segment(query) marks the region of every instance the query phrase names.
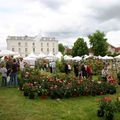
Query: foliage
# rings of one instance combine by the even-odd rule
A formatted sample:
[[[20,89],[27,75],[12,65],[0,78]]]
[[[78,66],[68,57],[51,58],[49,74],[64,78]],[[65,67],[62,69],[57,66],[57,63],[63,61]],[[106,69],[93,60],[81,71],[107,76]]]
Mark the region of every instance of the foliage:
[[[115,111],[116,112],[120,112],[120,102],[117,97],[117,101],[113,102],[111,97],[107,96],[105,97],[104,97],[98,100],[99,102],[99,107],[97,115],[100,117],[105,117],[106,120],[112,120],[114,116]]]
[[[64,47],[62,43],[58,44],[58,49],[63,55],[64,53],[65,47]]]
[[[101,73],[102,68],[103,70],[104,65],[102,60],[98,59],[89,59],[85,62],[90,65],[92,69],[92,74],[95,75],[97,74],[98,75],[102,74]]]
[[[33,95],[33,93],[40,96],[43,95],[48,95],[52,97],[50,98],[58,98],[71,97],[83,95],[91,95],[93,96],[107,94],[109,93],[112,94],[116,93],[116,88],[115,86],[110,84],[110,83],[91,81],[87,79],[85,80],[80,80],[80,79],[75,77],[71,75],[67,75],[63,73],[55,74],[49,74],[45,72],[41,72],[39,73],[33,70],[34,71],[31,71],[29,80],[23,85],[23,90],[24,92],[28,92],[29,96],[32,92]]]
[[[58,72],[63,72],[61,73],[65,72],[65,61],[62,57],[61,61],[57,61],[56,63],[56,67]]]
[[[88,36],[90,43],[92,51],[94,54],[94,55],[99,56],[97,55],[105,56],[107,53],[108,48],[107,39],[105,38],[105,34],[103,32],[97,31],[91,35]]]
[[[85,43],[83,38],[78,38],[74,44],[74,45],[72,49],[72,55],[75,56],[82,56],[86,54],[88,54],[88,48],[86,42]]]

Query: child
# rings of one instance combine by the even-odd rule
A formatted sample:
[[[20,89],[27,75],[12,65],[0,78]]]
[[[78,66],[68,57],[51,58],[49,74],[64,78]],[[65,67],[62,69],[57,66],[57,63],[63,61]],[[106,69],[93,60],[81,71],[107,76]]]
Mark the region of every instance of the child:
[[[0,71],[2,74],[2,81],[1,86],[3,87],[7,85],[7,70],[4,65],[5,64],[2,64],[0,70]]]

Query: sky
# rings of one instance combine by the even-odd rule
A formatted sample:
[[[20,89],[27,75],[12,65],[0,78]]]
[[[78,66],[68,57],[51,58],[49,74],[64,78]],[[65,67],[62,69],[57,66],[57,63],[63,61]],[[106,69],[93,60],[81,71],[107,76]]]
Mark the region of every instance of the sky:
[[[33,36],[40,35],[38,36],[54,37],[61,43],[65,44],[63,45],[73,46],[74,42],[76,41],[78,37],[83,37],[88,44],[90,42],[88,41],[87,36],[93,33],[97,30],[101,30],[100,31],[105,33],[108,42],[114,46],[118,47],[119,45],[120,47],[120,13],[119,15],[120,7],[120,0],[0,0],[0,49],[4,49],[6,46],[6,39],[8,35],[12,36],[25,36],[23,35]]]

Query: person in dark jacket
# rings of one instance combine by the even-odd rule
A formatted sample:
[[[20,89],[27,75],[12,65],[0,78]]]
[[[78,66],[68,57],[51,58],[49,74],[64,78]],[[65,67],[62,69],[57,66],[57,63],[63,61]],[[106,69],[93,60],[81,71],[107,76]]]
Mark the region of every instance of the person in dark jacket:
[[[87,74],[85,66],[85,64],[82,64],[81,69],[82,78],[86,78]]]
[[[77,62],[75,62],[74,67],[74,73],[76,77],[78,77],[79,71],[79,66]]]
[[[69,64],[65,63],[65,73],[68,74],[69,72],[68,65]]]
[[[12,81],[14,83],[14,87],[16,87],[18,84],[18,74],[19,66],[17,62],[16,63],[16,59],[13,59],[12,69],[11,72],[11,76],[9,77],[11,77],[9,82],[8,85],[10,88],[12,84]]]

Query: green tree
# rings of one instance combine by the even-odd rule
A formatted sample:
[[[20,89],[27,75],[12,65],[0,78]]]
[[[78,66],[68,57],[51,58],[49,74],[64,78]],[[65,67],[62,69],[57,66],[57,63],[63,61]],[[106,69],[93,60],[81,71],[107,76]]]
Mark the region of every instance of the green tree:
[[[83,38],[78,38],[74,44],[73,48],[72,49],[72,55],[75,56],[81,56],[87,54],[88,54],[88,48],[86,42],[85,43]]]
[[[108,47],[107,38],[106,40],[104,32],[97,31],[91,35],[88,36],[90,42],[92,53],[93,51],[94,55],[99,56],[97,55],[105,56],[107,53]]]
[[[61,53],[64,54],[64,51],[65,49],[62,43],[60,43],[59,45],[58,43],[58,48]]]

